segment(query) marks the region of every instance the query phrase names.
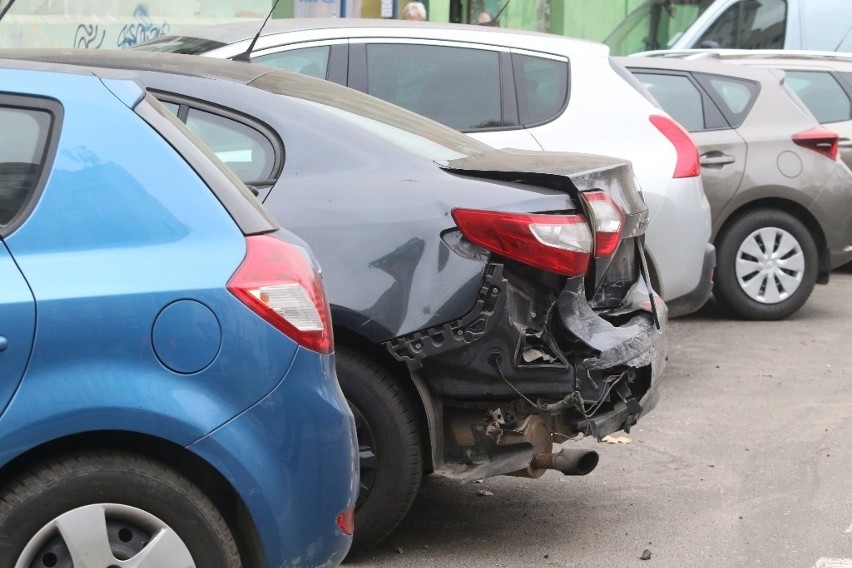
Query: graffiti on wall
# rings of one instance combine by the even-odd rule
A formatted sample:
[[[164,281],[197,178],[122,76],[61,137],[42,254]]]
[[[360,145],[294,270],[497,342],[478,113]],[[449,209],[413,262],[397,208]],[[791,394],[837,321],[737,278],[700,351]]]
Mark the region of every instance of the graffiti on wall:
[[[100,26],[93,24],[89,25],[85,24],[80,24],[77,28],[74,39],[74,47],[79,48],[96,49],[101,47],[105,38],[106,31],[100,29]]]
[[[169,30],[169,23],[164,21],[159,25],[155,25],[151,19],[147,7],[143,4],[138,4],[133,11],[133,16],[137,23],[124,25],[118,35],[116,46],[120,48],[131,46],[160,36],[166,34]]]

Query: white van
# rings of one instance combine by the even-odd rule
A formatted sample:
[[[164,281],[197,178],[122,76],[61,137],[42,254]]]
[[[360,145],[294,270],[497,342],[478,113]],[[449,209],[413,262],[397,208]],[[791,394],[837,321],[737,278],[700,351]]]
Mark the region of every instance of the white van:
[[[604,41],[609,45],[613,54],[625,55],[641,51],[665,49],[721,48],[764,49],[802,49],[826,51],[852,51],[852,0],[646,0],[617,26]]]

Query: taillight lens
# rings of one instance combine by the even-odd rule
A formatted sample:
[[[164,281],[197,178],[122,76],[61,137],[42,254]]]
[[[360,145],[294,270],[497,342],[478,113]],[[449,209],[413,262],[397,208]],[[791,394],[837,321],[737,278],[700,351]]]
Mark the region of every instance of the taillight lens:
[[[568,276],[587,274],[592,256],[598,257],[611,255],[617,247],[623,230],[623,214],[618,206],[602,191],[583,192],[582,198],[587,202],[592,226],[584,215],[556,215],[501,212],[455,208],[452,212],[455,222],[468,240],[490,251],[534,267]]]
[[[298,247],[272,236],[261,235],[246,237],[247,251],[245,258],[227,285],[228,290],[261,317],[302,346],[321,353],[331,353],[333,349],[333,340],[329,307],[325,293],[318,276],[309,261]]]
[[[700,175],[700,165],[697,147],[685,129],[677,122],[667,117],[660,115],[652,115],[648,118],[652,123],[675,147],[677,159],[673,177],[678,178],[692,177]]]
[[[609,256],[613,254],[617,248],[620,241],[624,225],[624,214],[607,193],[600,191],[590,191],[582,194],[582,198],[586,201],[595,233],[594,244],[594,257],[599,258]]]
[[[350,508],[337,516],[336,522],[339,529],[345,534],[351,536],[354,532],[355,525],[354,516],[354,509]]]
[[[837,159],[838,153],[839,135],[821,126],[817,126],[808,130],[793,135],[792,139],[798,145],[815,151],[833,160]]]

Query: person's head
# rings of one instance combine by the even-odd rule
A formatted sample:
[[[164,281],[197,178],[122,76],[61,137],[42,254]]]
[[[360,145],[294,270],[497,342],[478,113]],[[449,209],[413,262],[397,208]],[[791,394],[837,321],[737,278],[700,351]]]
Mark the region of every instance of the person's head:
[[[424,21],[427,19],[427,15],[425,7],[420,1],[410,1],[403,9],[401,15],[401,19],[408,20]]]

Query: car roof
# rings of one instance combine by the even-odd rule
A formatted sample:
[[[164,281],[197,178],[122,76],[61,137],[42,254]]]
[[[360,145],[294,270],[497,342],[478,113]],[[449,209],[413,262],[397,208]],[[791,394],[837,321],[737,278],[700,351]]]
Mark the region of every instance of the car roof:
[[[82,72],[78,66],[82,66],[90,73],[102,76],[118,73],[114,70],[128,69],[165,72],[179,75],[225,79],[243,84],[247,84],[256,79],[271,72],[276,72],[275,68],[247,63],[236,65],[231,61],[188,55],[127,50],[110,50],[106,49],[92,50],[65,48],[35,48],[31,49],[0,49],[0,60],[4,57],[14,58],[16,64],[26,66],[54,66]]]
[[[759,67],[749,67],[727,64],[715,59],[679,59],[652,57],[616,57],[617,61],[629,69],[660,69],[674,71],[686,71],[720,75],[756,81],[774,80],[776,83],[780,78],[771,70]]]
[[[833,68],[852,69],[852,54],[848,53],[806,50],[757,50],[735,49],[691,49],[689,50],[664,50],[638,53],[630,57],[662,59],[667,60],[675,59],[694,60],[711,60],[763,65],[776,65],[780,64],[802,66],[808,65]]]
[[[425,39],[469,41],[526,49],[558,53],[568,48],[606,56],[609,52],[608,46],[598,42],[569,38],[559,35],[478,25],[411,21],[392,19],[346,18],[282,18],[270,20],[260,33],[262,38],[281,33],[318,31],[332,31],[328,35],[344,36],[349,35],[369,37],[376,36],[416,37]],[[252,39],[260,28],[263,20],[257,20],[196,27],[179,31],[169,35],[199,38],[226,44],[231,44]]]

